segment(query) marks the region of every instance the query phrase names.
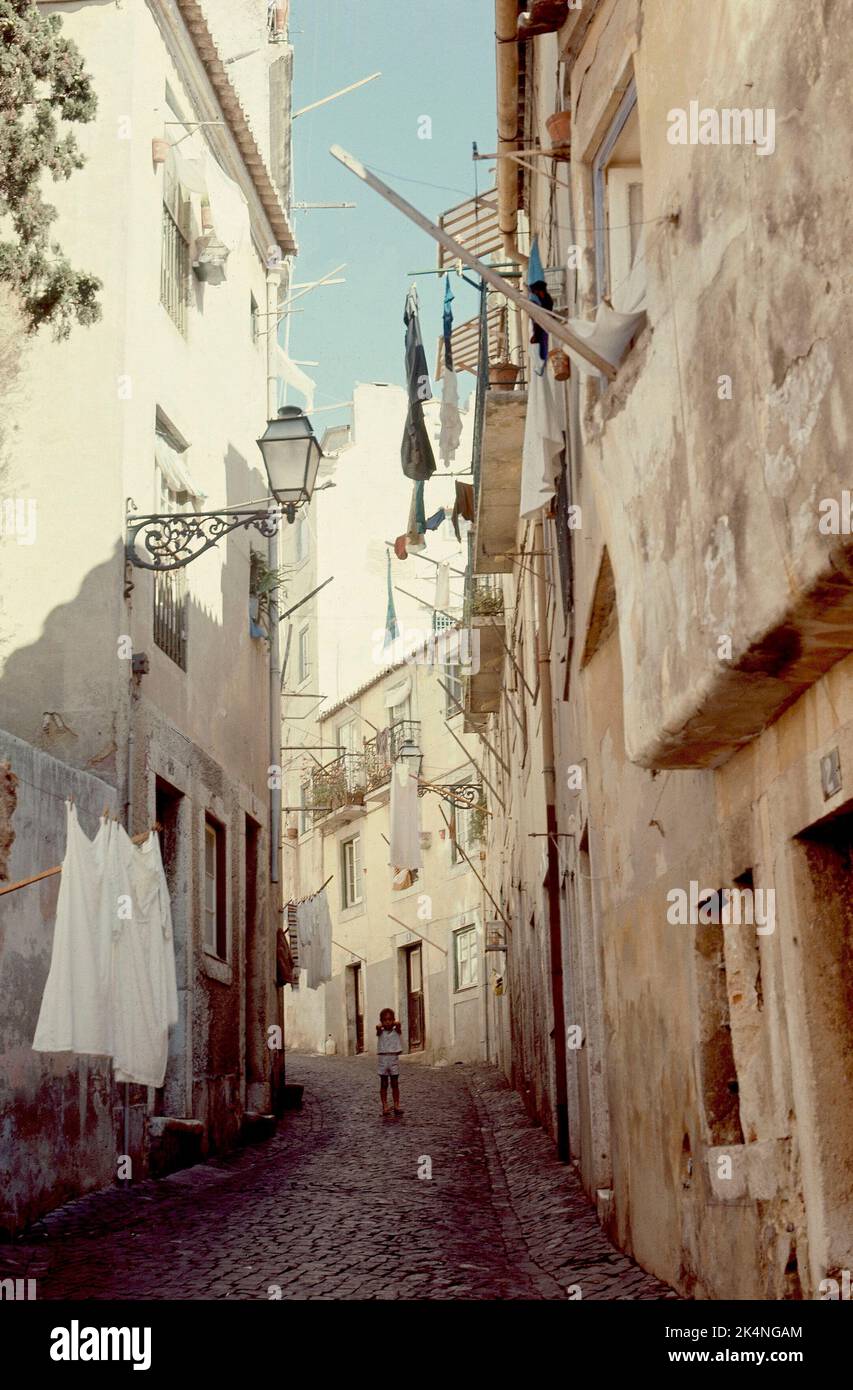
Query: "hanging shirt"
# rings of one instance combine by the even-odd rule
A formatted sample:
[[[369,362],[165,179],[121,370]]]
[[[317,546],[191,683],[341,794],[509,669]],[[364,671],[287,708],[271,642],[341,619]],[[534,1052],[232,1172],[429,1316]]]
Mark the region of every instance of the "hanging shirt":
[[[90,841],[78,823],[76,806],[66,803],[66,848],[62,866],[53,939],[51,962],[33,1042],[33,1050],[45,1052],[71,1052],[112,1055],[112,1021],[110,1005],[111,973],[111,937],[101,928],[108,905],[103,901],[106,893],[105,863],[114,823],[102,819],[94,841]]]
[[[176,979],[170,901],[157,836],[152,832],[140,847],[135,846],[123,828],[115,826],[110,857],[113,899],[105,928],[111,933],[113,949],[112,998],[114,1050],[113,1055],[116,1080],[158,1087],[163,1085],[168,1055],[168,1030],[178,1019]]]

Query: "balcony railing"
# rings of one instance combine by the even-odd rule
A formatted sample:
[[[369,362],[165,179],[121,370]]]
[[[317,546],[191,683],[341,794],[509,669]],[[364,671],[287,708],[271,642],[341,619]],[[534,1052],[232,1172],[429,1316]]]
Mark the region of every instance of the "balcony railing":
[[[364,754],[367,786],[369,790],[380,787],[390,780],[391,768],[399,755],[400,750],[406,742],[413,742],[419,746],[420,732],[420,721],[410,720],[400,720],[379,732],[370,740],[366,741]]]
[[[303,785],[307,792],[306,809],[311,810],[316,821],[345,805],[360,805],[367,787],[364,753],[345,753],[326,765],[312,769],[310,776]]]

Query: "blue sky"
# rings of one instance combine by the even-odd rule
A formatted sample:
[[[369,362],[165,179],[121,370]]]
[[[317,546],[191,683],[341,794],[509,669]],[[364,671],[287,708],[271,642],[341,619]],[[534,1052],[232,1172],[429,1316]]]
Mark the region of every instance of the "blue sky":
[[[376,71],[383,73],[375,82],[300,117],[294,124],[294,195],[297,201],[356,201],[356,209],[295,211],[293,217],[300,249],[294,279],[309,282],[346,261],[345,285],[318,288],[299,300],[291,324],[290,351],[293,358],[319,360],[320,366],[304,368],[317,382],[317,407],[350,399],[355,381],[389,381],[404,385],[402,312],[411,272],[436,266],[437,245],[327,153],[332,143],[342,144],[430,218],[473,194],[475,173],[481,191],[492,183],[491,164],[471,162],[472,140],[484,153],[495,150],[494,8],[491,0],[306,0],[292,0],[290,34],[294,49],[294,110]],[[422,327],[431,370],[441,326],[443,280],[435,276],[418,278]],[[477,294],[453,276],[455,322],[476,313]],[[349,411],[323,411],[315,419],[317,431],[351,418]],[[421,116],[431,117],[432,139],[417,138]],[[459,391],[464,400],[474,381],[463,373]]]

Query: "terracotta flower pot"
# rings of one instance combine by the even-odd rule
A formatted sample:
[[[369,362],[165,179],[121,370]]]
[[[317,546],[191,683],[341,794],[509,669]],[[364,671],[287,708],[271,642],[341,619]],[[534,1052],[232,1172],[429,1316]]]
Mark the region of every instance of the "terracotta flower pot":
[[[554,349],[549,352],[549,361],[551,365],[553,375],[555,380],[562,381],[569,379],[571,372],[571,367],[570,358],[562,351],[558,349]]]
[[[288,827],[285,832],[288,839],[295,840],[299,838],[299,832],[298,828],[294,827]]]
[[[546,125],[551,141],[552,148],[562,148],[569,145],[571,136],[571,111],[563,110],[553,114],[546,119]]]
[[[514,387],[519,373],[519,365],[508,361],[489,364],[489,385]]]
[[[169,148],[169,141],[163,138],[154,138],[152,141],[152,161],[155,166],[165,163],[168,156]]]

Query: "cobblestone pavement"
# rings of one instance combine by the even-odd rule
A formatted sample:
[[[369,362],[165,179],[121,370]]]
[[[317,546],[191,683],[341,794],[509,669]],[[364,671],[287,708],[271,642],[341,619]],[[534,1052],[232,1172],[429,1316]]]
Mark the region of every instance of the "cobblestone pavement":
[[[556,1162],[549,1139],[529,1123],[521,1101],[492,1069],[481,1067],[428,1067],[404,1061],[400,1080],[405,1117],[385,1121],[380,1114],[374,1059],[288,1055],[288,1080],[306,1085],[303,1110],[286,1115],[274,1140],[126,1191],[111,1189],[77,1201],[46,1217],[23,1242],[0,1248],[0,1276],[36,1277],[38,1298],[139,1299],[566,1299],[569,1285],[580,1285],[582,1299],[661,1299],[676,1295],[608,1244],[572,1170]]]

